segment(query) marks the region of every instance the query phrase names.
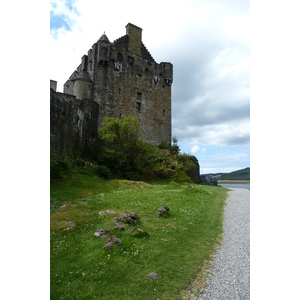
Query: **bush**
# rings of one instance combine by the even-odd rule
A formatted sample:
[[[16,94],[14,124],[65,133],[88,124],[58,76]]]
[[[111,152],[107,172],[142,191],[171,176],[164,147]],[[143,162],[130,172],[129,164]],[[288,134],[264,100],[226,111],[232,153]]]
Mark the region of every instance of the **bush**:
[[[55,154],[51,152],[50,155],[50,180],[59,180],[63,179],[66,175],[70,173],[70,172],[71,166],[70,168],[71,163],[68,157],[62,157]]]
[[[138,172],[134,171],[128,171],[130,172],[126,172],[124,175],[124,178],[130,180],[134,181],[138,181],[140,178],[140,176]]]
[[[106,117],[103,121],[102,126],[99,130],[99,137],[102,143],[101,148],[102,158],[106,163],[117,171],[126,172],[136,169],[137,165],[137,154],[139,151],[138,143],[140,136],[139,122],[136,118],[131,116],[128,116],[120,119],[118,118],[110,118]]]
[[[103,165],[100,165],[96,167],[96,173],[99,177],[103,178],[108,179],[112,177],[112,174],[110,170],[107,166]]]

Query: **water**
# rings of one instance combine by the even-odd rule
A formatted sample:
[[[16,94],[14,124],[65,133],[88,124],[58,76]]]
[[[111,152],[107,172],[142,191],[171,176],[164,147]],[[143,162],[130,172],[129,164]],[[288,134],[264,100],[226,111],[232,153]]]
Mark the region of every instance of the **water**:
[[[220,183],[219,185],[223,187],[230,188],[243,188],[250,189],[250,183]]]

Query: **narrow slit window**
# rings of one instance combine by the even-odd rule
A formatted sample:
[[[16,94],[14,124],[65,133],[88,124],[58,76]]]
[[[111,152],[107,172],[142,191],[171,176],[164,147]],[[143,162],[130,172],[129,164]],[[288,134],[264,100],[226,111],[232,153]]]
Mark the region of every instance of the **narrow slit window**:
[[[138,92],[137,93],[137,100],[140,101],[141,101],[142,97],[142,94]]]
[[[137,112],[140,112],[141,111],[141,107],[142,95],[141,93],[137,92],[137,99],[136,108]]]

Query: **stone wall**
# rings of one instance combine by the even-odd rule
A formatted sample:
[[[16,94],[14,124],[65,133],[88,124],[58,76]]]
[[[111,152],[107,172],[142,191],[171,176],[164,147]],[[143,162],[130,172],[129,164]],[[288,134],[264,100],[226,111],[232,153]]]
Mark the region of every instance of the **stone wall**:
[[[89,140],[92,142],[96,142],[97,134],[98,105],[89,101],[82,101],[79,103],[75,96],[59,93],[51,88],[50,91],[50,135],[51,133],[50,144],[51,148],[55,153],[63,155],[70,154],[80,154],[85,146],[85,141]],[[91,112],[86,114],[85,109],[89,110]]]

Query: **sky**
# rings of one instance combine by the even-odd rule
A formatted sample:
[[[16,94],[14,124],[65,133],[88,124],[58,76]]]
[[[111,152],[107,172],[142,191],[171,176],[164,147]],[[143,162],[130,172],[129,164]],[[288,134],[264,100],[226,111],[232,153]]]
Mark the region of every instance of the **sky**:
[[[172,1],[136,1],[54,0],[50,0],[50,79],[58,81],[58,91],[63,92],[63,85],[80,63],[81,59],[104,32],[111,42],[126,34],[125,26],[130,22],[143,29],[142,34],[143,42],[157,63],[165,61],[173,63],[172,106],[172,136],[177,138],[181,152],[196,156],[200,165],[200,174],[228,172],[250,167],[250,0],[216,0],[204,1],[200,0]]]

